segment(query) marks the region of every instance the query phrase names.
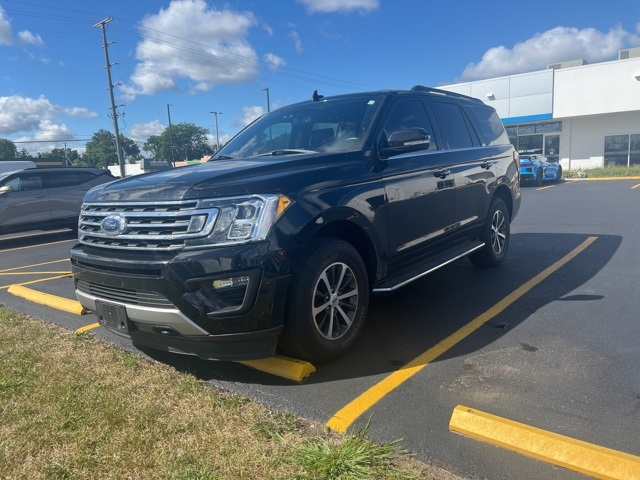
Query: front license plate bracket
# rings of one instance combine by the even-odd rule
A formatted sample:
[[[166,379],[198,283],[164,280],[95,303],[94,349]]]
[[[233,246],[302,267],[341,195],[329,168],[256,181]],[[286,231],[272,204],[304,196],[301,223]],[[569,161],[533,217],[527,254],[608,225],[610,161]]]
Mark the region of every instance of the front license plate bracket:
[[[96,300],[97,313],[99,324],[120,333],[129,333],[128,320],[126,312],[126,308],[122,305]]]

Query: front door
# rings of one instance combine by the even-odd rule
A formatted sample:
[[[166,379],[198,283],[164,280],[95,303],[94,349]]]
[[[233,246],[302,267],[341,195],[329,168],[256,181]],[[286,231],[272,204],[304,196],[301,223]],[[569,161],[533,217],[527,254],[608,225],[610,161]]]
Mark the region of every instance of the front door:
[[[432,253],[450,234],[449,228],[454,222],[454,183],[453,176],[447,169],[449,156],[438,148],[432,126],[424,104],[421,100],[402,99],[393,105],[381,137],[382,145],[394,131],[415,128],[422,128],[431,136],[431,142],[426,150],[393,156],[385,160],[382,175],[388,211],[389,249],[391,257],[389,274],[393,274],[410,267]]]

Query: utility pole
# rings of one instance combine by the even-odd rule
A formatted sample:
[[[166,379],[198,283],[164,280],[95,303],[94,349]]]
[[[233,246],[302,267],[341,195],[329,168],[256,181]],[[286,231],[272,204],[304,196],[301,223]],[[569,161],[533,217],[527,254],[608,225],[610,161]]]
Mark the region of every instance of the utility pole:
[[[118,63],[110,64],[108,52],[108,47],[112,42],[107,42],[106,33],[106,25],[112,21],[112,17],[107,17],[106,19],[93,25],[94,29],[99,27],[102,29],[103,43],[103,47],[105,54],[105,60],[106,64],[105,68],[107,72],[108,82],[108,88],[110,95],[111,108],[114,127],[116,150],[121,177],[124,178],[126,173],[120,140],[120,136],[118,124],[118,115],[114,99],[113,87],[117,85],[112,84],[111,70],[111,66],[116,65]]]
[[[268,87],[262,90],[265,91],[266,91],[267,104],[267,108],[268,114],[270,111],[270,104],[269,93],[269,89]]]
[[[216,138],[216,153],[218,152],[220,148],[218,130],[218,117],[219,113],[221,116],[222,112],[214,111],[213,111],[209,113],[211,113],[215,115]]]
[[[174,154],[174,150],[172,136],[172,127],[170,113],[170,104],[167,104],[167,110],[169,126],[170,142],[171,161],[172,167],[175,167]]]

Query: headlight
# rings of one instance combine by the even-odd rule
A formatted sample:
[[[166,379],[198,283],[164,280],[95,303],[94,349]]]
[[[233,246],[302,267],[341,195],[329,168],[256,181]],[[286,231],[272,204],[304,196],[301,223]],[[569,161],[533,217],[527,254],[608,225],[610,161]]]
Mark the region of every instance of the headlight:
[[[239,244],[266,239],[271,227],[292,202],[289,198],[283,195],[268,194],[253,196],[203,200],[198,207],[202,209],[209,209],[217,211],[216,219],[211,233],[208,237],[187,240],[185,244],[186,248],[213,245],[224,245]]]

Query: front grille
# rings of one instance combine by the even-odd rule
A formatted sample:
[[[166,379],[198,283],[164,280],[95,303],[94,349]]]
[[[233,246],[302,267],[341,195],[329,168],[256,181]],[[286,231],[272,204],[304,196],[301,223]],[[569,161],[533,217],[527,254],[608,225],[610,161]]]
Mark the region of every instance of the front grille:
[[[146,250],[174,250],[183,248],[186,240],[206,237],[211,233],[218,213],[217,208],[199,208],[198,201],[182,201],[178,202],[132,203],[84,203],[80,212],[79,225],[79,242],[86,245],[113,249]],[[102,227],[102,221],[109,216],[120,221],[123,228],[110,235]]]
[[[128,289],[117,287],[106,286],[88,282],[83,280],[78,280],[75,287],[82,292],[102,299],[120,303],[158,308],[176,308],[166,297],[158,293],[147,291]]]

